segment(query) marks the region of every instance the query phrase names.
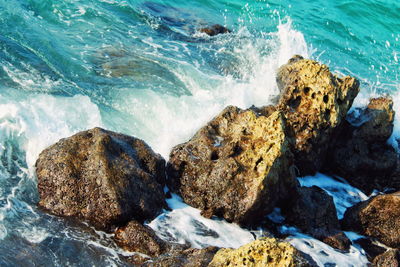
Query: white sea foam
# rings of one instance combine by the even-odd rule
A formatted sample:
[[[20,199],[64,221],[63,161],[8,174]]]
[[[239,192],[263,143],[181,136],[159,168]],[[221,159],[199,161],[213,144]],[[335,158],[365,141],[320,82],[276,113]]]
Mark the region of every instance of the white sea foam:
[[[342,253],[326,244],[309,236],[297,232],[293,229],[288,229],[292,236],[290,236],[284,240],[288,242],[301,251],[311,256],[318,265],[322,267],[326,266],[355,267],[360,267],[368,265],[368,261],[364,252],[364,251],[355,246],[351,246],[348,253]]]
[[[172,147],[189,139],[199,128],[229,105],[235,105],[241,108],[247,108],[253,105],[260,106],[270,104],[273,98],[279,93],[275,80],[275,73],[277,68],[295,54],[299,54],[309,58],[310,54],[302,34],[294,29],[289,18],[288,22],[279,26],[277,32],[269,33],[265,36],[259,37],[251,35],[246,28],[242,28],[235,34],[231,34],[214,40],[214,44],[223,47],[235,46],[230,51],[226,47],[214,53],[235,57],[233,65],[227,67],[229,72],[231,67],[241,74],[240,80],[231,75],[224,75],[208,71],[207,73],[193,65],[184,64],[184,68],[181,67],[183,63],[171,64],[171,71],[186,87],[190,94],[177,96],[164,94],[150,90],[142,90],[138,91],[129,89],[122,90],[110,101],[110,105],[117,110],[126,114],[125,120],[113,126],[112,119],[104,119],[110,122],[110,127],[116,129],[121,128],[128,133],[143,139],[150,144],[153,149],[167,158]],[[158,56],[159,52],[155,51],[153,56]]]
[[[29,168],[33,167],[36,160],[40,152],[45,148],[62,138],[70,136],[78,131],[98,126],[102,126],[100,112],[97,106],[91,102],[87,96],[61,97],[56,97],[48,95],[38,95],[27,100],[19,101],[11,101],[0,98],[0,138],[3,144],[5,140],[12,136],[20,141],[20,145],[26,152],[26,161]]]
[[[156,219],[149,223],[149,226],[155,230],[160,237],[167,240],[177,242],[183,244],[189,244],[193,247],[197,248],[201,248],[209,246],[213,246],[237,248],[244,244],[248,243],[254,240],[254,236],[248,231],[241,228],[235,224],[229,223],[221,219],[207,219],[200,215],[200,210],[194,208],[185,204],[178,196],[174,195],[171,199],[167,199],[167,202],[172,211],[168,211],[157,217]]]

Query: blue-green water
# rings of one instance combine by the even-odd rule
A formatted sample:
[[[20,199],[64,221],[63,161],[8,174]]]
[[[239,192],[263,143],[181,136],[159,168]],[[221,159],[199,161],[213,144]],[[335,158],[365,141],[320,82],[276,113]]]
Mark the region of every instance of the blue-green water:
[[[336,72],[355,76],[361,80],[362,89],[355,105],[362,105],[371,95],[388,94],[400,102],[399,62],[400,54],[400,2],[396,0],[281,1],[167,0],[146,1],[88,0],[0,0],[0,266],[38,265],[55,266],[124,265],[118,258],[121,252],[103,234],[46,214],[36,208],[37,195],[34,164],[39,152],[47,146],[80,130],[100,126],[140,137],[150,144],[156,151],[167,157],[171,147],[186,140],[203,124],[229,103],[243,107],[268,104],[277,91],[274,72],[294,54],[301,54],[323,62]],[[222,24],[232,29],[233,33],[210,38],[198,33],[197,29],[217,23]],[[400,134],[400,128],[396,120],[395,137]],[[200,244],[209,245],[216,241],[211,239]],[[246,239],[233,238],[238,244]]]

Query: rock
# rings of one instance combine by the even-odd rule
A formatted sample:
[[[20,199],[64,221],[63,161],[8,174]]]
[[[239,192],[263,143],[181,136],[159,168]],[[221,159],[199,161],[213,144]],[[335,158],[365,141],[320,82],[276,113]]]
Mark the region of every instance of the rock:
[[[388,98],[376,98],[371,100],[367,108],[360,111],[361,115],[359,117],[366,121],[358,126],[354,126],[347,122],[343,123],[342,131],[337,137],[336,142],[332,143],[330,158],[326,165],[327,172],[333,173],[347,179],[349,183],[365,192],[365,193],[370,194],[374,188],[382,191],[386,188],[395,188],[400,189],[399,176],[395,170],[400,168],[398,155],[392,146],[386,143],[393,131],[393,122],[394,118],[393,101]]]
[[[149,256],[150,257],[157,257],[166,252],[170,249],[170,245],[166,242],[159,238],[151,228],[143,225],[135,221],[131,221],[124,227],[118,229],[115,233],[114,239],[117,245],[128,251],[133,252],[138,252]]]
[[[74,216],[88,222],[98,229],[111,232],[115,226],[121,226],[133,219],[140,221],[152,219],[166,206],[163,189],[165,182],[165,161],[160,155],[156,154],[142,140],[125,135],[116,133],[99,128],[95,128],[61,140],[43,151],[36,163],[36,169],[40,199],[38,205],[56,215],[63,216]]]
[[[384,195],[379,195],[368,200],[359,203],[347,209],[342,220],[342,225],[344,229],[357,232],[364,235],[376,238],[382,243],[393,248],[400,248],[400,192],[396,192],[396,193]]]
[[[387,249],[374,243],[371,239],[367,238],[361,238],[354,241],[354,243],[358,244],[366,253],[368,260],[372,262],[375,257],[385,252],[386,250]]]
[[[198,249],[192,248],[181,251],[176,251],[170,254],[166,254],[159,257],[146,262],[140,266],[147,267],[168,267],[172,266],[177,267],[207,267],[213,258],[215,254],[219,248],[215,247],[208,247],[203,249]]]
[[[394,125],[393,125],[395,113],[393,109],[393,100],[388,97],[381,97],[377,98],[371,98],[366,110],[365,109],[364,114],[368,119],[365,123],[360,126],[357,132],[361,137],[367,141],[372,142],[386,142],[392,134]]]
[[[216,24],[209,27],[203,28],[202,27],[199,31],[206,34],[210,36],[214,36],[220,34],[231,33],[231,30],[219,24]]]
[[[272,112],[268,117],[256,113],[252,110],[242,110],[236,107],[230,106],[197,132],[195,136],[189,141],[173,148],[167,167],[170,188],[181,195],[186,203],[202,210],[202,214],[207,217],[214,215],[222,217],[231,222],[248,225],[258,222],[275,207],[278,201],[288,196],[288,192],[298,185],[291,167],[292,161],[288,138],[285,132],[285,123],[279,111]]]
[[[373,261],[373,266],[376,267],[400,267],[400,251],[397,249],[389,249],[388,251],[376,257]]]
[[[286,223],[296,226],[303,232],[311,235],[335,248],[347,251],[350,247],[351,242],[340,230],[340,224],[337,215],[336,208],[333,201],[333,198],[323,190],[315,185],[311,187],[302,187],[298,189],[298,193],[292,197],[283,210],[283,212],[286,217]]]
[[[218,251],[209,265],[210,267],[229,266],[303,266],[317,266],[317,264],[308,256],[294,248],[293,246],[288,243],[279,241],[273,238],[262,238],[245,245],[237,249],[229,249],[223,248]]]
[[[284,112],[289,128],[293,131],[295,138],[295,143],[294,150],[296,167],[298,168],[301,176],[312,174],[321,169],[326,158],[327,152],[330,144],[340,126],[359,91],[359,82],[354,78],[347,76],[348,77],[339,78],[331,73],[328,67],[313,60],[304,59],[300,56],[295,56],[279,69],[277,75],[277,80],[278,86],[282,94],[277,107]]]

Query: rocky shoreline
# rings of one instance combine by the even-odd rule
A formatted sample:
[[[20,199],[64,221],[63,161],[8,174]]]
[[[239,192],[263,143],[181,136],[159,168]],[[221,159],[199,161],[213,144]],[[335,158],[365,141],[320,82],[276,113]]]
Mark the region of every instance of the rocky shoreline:
[[[187,142],[173,147],[168,163],[143,141],[136,138],[98,128],[78,133],[71,137],[63,139],[43,151],[36,162],[36,170],[40,200],[38,206],[55,215],[76,217],[99,230],[113,233],[116,244],[128,251],[137,252],[126,261],[143,266],[317,266],[312,258],[280,239],[280,234],[273,230],[277,225],[266,218],[276,208],[280,208],[285,218],[284,222],[344,253],[348,251],[352,242],[343,231],[354,231],[366,237],[360,242],[373,266],[400,266],[400,193],[400,161],[397,153],[387,142],[393,131],[394,112],[392,100],[388,97],[372,98],[367,107],[360,109],[357,116],[348,113],[359,90],[359,82],[353,77],[338,77],[330,72],[328,67],[315,61],[295,56],[277,71],[277,83],[281,94],[275,106],[253,107],[245,110],[229,106],[202,128]],[[170,243],[159,238],[152,229],[142,224],[153,219],[168,207],[165,201],[173,192],[181,196],[184,202],[200,210],[204,218],[218,217],[245,227],[262,227],[275,233],[275,237],[262,238],[236,249],[210,247],[201,249],[191,248],[186,245]],[[314,174],[320,172],[341,176],[368,195],[374,190],[383,192],[348,209],[342,220],[338,219],[335,205],[331,196],[319,187],[301,187],[296,177]]]

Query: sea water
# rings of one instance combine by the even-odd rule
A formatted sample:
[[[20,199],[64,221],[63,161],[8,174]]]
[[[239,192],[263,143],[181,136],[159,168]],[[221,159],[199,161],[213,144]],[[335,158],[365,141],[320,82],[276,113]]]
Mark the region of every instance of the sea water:
[[[130,255],[116,247],[108,235],[71,220],[48,215],[36,207],[38,196],[34,165],[41,150],[62,138],[83,130],[97,126],[139,137],[167,159],[172,147],[187,140],[204,124],[229,104],[243,108],[270,104],[279,92],[274,78],[276,69],[295,54],[314,59],[328,65],[332,72],[342,75],[353,75],[361,81],[361,91],[353,107],[364,106],[372,96],[389,95],[394,98],[396,111],[400,114],[399,58],[400,54],[400,2],[393,0],[290,1],[286,0],[256,1],[232,0],[153,0],[117,0],[0,0],[0,266],[123,266],[120,255]],[[199,211],[183,203],[177,195],[167,202],[173,210],[165,212],[149,224],[162,238],[188,244],[198,248],[210,245],[238,247],[263,235],[262,231],[250,231],[221,220],[209,220],[200,216]],[[281,230],[289,234],[287,241],[310,255],[321,266],[366,266],[365,252],[353,245],[349,253],[341,253],[289,226],[284,226]],[[318,185],[333,196],[339,217],[343,216],[345,208],[369,197],[342,181],[319,174],[299,179],[303,186]],[[211,37],[199,33],[197,29],[218,23],[231,29],[233,33]],[[395,131],[389,142],[397,149],[400,124],[396,118]],[[355,233],[347,233],[350,238],[356,238]]]

